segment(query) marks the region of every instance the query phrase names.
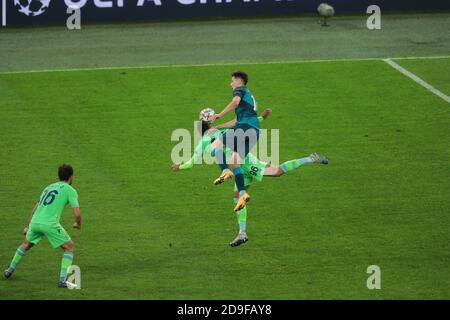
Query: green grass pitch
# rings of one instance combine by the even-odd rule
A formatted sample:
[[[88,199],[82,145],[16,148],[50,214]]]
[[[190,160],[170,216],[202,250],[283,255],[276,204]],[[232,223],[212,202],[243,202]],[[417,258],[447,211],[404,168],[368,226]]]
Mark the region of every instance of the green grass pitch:
[[[5,74],[0,73],[0,199],[1,205],[0,266],[5,269],[22,238],[21,231],[27,221],[29,212],[44,186],[55,181],[57,165],[70,162],[75,168],[75,187],[79,193],[84,222],[82,231],[71,229],[72,217],[68,208],[61,219],[76,244],[74,264],[81,267],[82,289],[61,291],[56,288],[62,251],[52,249],[46,240],[30,251],[10,280],[0,280],[0,299],[420,299],[450,299],[450,212],[448,163],[450,156],[450,105],[380,60],[231,65]],[[248,223],[249,243],[237,248],[226,246],[238,232],[232,199],[233,188],[231,183],[216,187],[211,184],[219,172],[216,166],[196,166],[190,171],[175,173],[170,171],[171,133],[176,128],[191,128],[200,108],[208,105],[220,110],[230,98],[229,75],[237,67],[251,74],[250,86],[261,108],[270,107],[275,111],[263,127],[280,129],[280,160],[285,161],[317,151],[330,157],[330,165],[304,167],[278,179],[266,179],[251,186]],[[450,58],[401,60],[397,62],[450,96]],[[374,264],[381,267],[382,290],[368,290],[366,268]]]

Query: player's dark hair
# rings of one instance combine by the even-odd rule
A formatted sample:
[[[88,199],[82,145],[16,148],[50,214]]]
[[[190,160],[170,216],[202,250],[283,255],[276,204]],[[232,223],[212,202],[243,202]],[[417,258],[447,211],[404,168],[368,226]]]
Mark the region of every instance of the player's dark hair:
[[[248,76],[245,72],[239,71],[237,71],[232,73],[232,77],[238,78],[242,79],[245,85],[247,85],[248,80]]]
[[[202,137],[206,131],[210,129],[211,125],[210,126],[210,122],[204,121],[200,121],[201,128],[199,128],[201,132]]]
[[[73,170],[72,166],[67,164],[62,164],[58,169],[58,174],[60,181],[68,181],[71,176],[73,175]]]

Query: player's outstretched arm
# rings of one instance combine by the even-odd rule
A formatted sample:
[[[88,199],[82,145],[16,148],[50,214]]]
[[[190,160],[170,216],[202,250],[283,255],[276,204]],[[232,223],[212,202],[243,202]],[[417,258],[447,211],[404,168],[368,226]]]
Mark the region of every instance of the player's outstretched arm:
[[[195,154],[190,160],[182,164],[178,163],[173,163],[171,167],[172,171],[175,172],[179,171],[180,170],[185,170],[190,169],[193,167],[195,159]]]
[[[207,139],[202,139],[202,141],[198,143],[194,151],[194,155],[192,156],[190,160],[182,164],[178,163],[173,163],[171,167],[172,171],[176,172],[180,170],[184,170],[191,169],[194,165],[195,163],[199,163],[202,157],[204,150],[206,150],[206,145],[210,143]]]
[[[269,117],[272,112],[272,109],[268,108],[267,108],[263,111],[262,116],[263,120],[265,120]]]
[[[212,121],[214,121],[224,116],[231,111],[235,109],[239,104],[241,100],[242,99],[238,96],[234,96],[232,100],[225,109],[221,112],[210,117]]]
[[[237,119],[235,118],[223,124],[211,127],[214,129],[228,129],[234,127],[234,126],[236,123]],[[272,113],[272,109],[268,108],[266,108],[258,119],[260,121],[266,120],[270,115]]]
[[[25,236],[28,231],[29,225],[30,224],[34,214],[39,204],[39,202],[37,202],[33,208],[31,212],[31,213],[28,225],[24,228],[23,233]]]
[[[214,129],[228,129],[234,127],[235,124],[237,120],[236,118],[234,119],[233,119],[223,124],[222,124],[212,127]]]
[[[81,229],[81,220],[82,222],[81,216],[81,212],[79,207],[76,207],[72,209],[75,217],[76,222],[74,223],[73,227],[77,229]]]

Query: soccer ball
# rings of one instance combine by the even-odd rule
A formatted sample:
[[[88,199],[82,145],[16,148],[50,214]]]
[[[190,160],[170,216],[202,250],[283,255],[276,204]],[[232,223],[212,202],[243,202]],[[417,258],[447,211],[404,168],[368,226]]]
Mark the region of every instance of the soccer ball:
[[[216,113],[215,112],[212,108],[206,108],[202,110],[201,109],[199,116],[199,120],[202,121],[208,122],[212,122],[213,121],[209,118]]]
[[[50,0],[14,0],[14,4],[18,11],[28,16],[36,16],[40,15],[46,11],[50,3]]]

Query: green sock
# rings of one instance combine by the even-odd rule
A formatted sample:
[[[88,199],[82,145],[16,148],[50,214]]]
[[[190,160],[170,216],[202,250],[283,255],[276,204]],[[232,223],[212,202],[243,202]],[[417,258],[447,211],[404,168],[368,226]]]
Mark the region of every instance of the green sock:
[[[240,232],[246,232],[247,211],[247,207],[245,207],[243,208],[237,212],[237,218],[240,230]]]
[[[9,272],[13,272],[16,269],[17,265],[21,260],[24,255],[25,257],[26,251],[21,244],[21,246],[16,250],[16,252],[12,260],[8,269]]]
[[[293,160],[287,161],[280,165],[281,170],[285,173],[296,169],[302,166],[312,162],[313,161],[309,158],[311,157],[306,157],[302,158]]]
[[[67,278],[67,274],[68,268],[72,265],[73,257],[73,252],[69,251],[64,251],[64,252],[61,263],[60,282],[65,282]]]

